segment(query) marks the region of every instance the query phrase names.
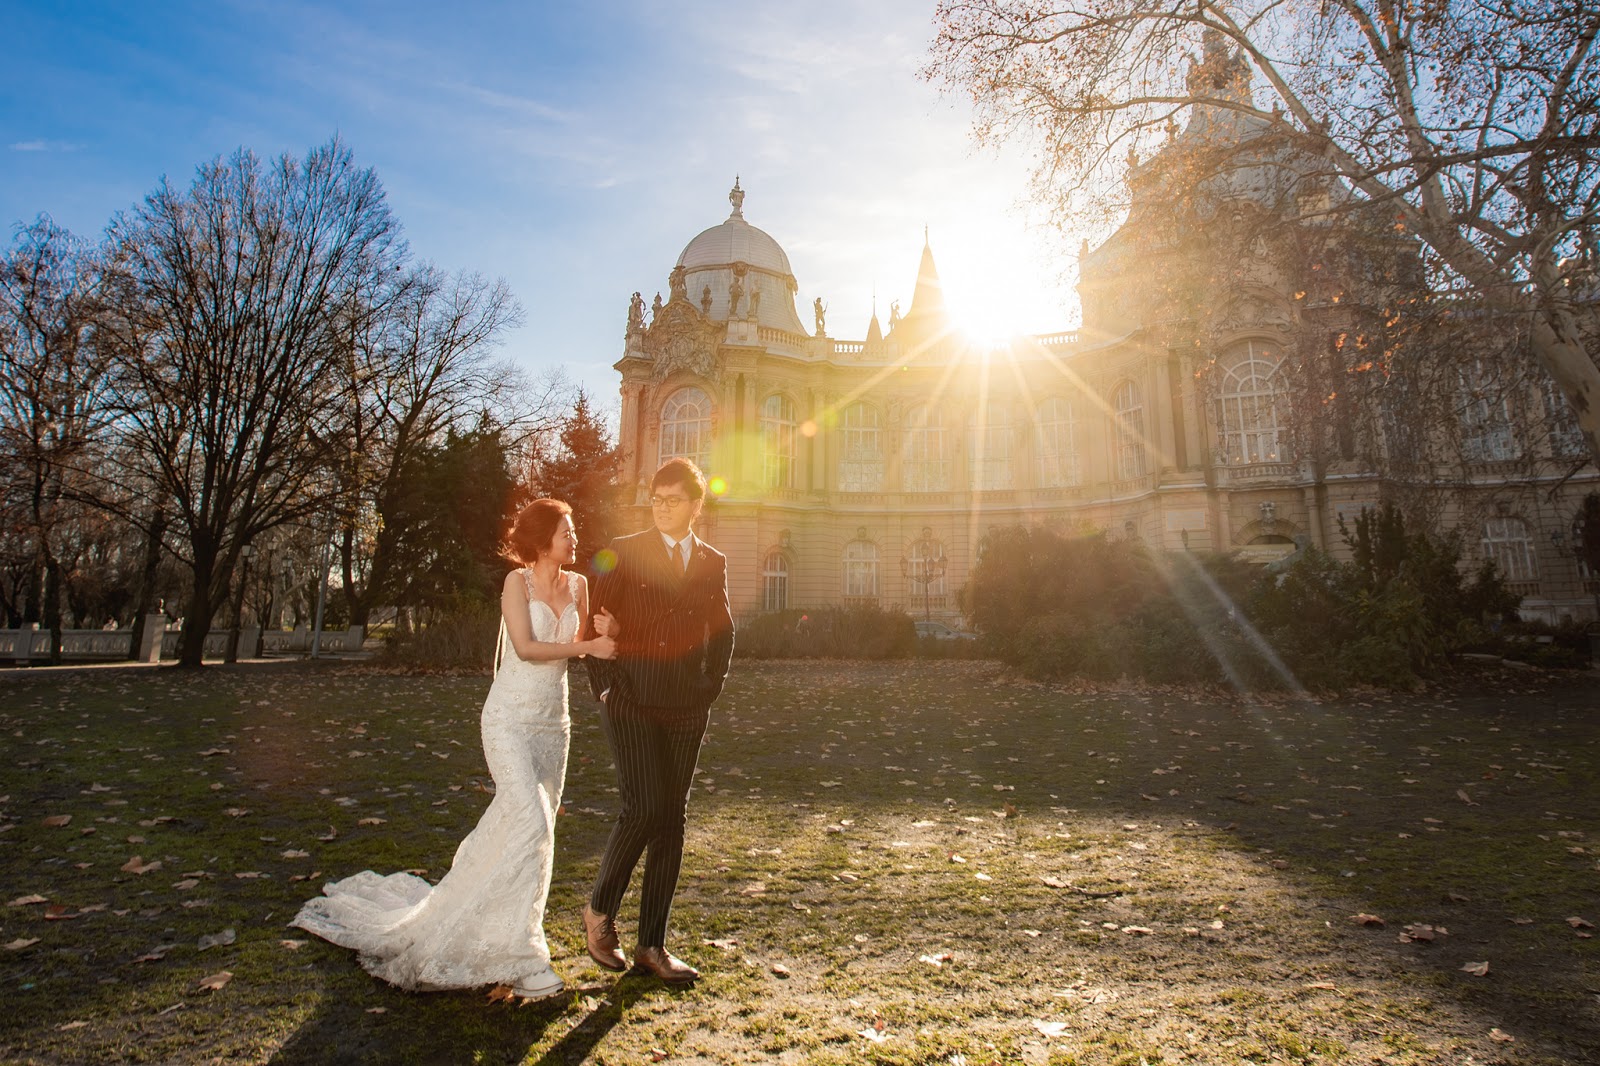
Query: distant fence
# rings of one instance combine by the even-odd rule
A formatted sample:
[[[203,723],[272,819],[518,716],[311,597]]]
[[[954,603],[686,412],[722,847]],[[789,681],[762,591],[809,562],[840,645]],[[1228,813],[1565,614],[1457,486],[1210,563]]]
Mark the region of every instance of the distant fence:
[[[129,661],[152,662],[177,658],[180,629],[167,627],[165,616],[155,615],[147,621],[142,648],[133,647],[133,630],[74,629],[62,630],[62,661],[75,663]],[[299,655],[311,652],[313,633],[308,625],[289,630],[268,630],[263,634],[255,627],[240,627],[238,654],[253,658],[259,637],[263,655]],[[50,658],[50,634],[48,630],[0,629],[0,663],[48,662]],[[355,625],[344,630],[322,630],[318,651],[330,653],[360,651],[365,637],[365,627]],[[214,629],[205,638],[203,655],[208,659],[224,658],[231,631]]]

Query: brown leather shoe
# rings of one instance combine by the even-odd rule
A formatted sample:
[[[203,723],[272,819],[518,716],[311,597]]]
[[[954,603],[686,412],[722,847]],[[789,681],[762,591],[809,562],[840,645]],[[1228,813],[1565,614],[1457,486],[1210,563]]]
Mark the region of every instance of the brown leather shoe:
[[[613,918],[608,915],[597,913],[585,902],[582,914],[587,950],[591,958],[603,968],[616,972],[627,970],[627,960],[621,950]]]
[[[647,972],[668,983],[680,984],[692,982],[700,976],[697,970],[668,953],[663,947],[641,947],[636,950],[634,958],[634,971],[639,972]]]

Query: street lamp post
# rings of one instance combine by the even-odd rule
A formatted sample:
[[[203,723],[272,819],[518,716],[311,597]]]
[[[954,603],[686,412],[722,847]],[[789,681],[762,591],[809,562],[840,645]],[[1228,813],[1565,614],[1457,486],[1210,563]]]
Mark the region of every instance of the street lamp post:
[[[903,556],[900,561],[903,576],[922,587],[925,620],[931,620],[931,585],[944,576],[947,566],[940,542],[933,537],[931,528],[924,527],[919,538],[911,544],[912,554],[910,558]]]
[[[237,659],[240,634],[243,601],[249,578],[250,563],[255,551],[254,547],[247,543],[240,550],[242,565],[239,586],[234,601],[232,613],[232,622],[224,659],[225,663],[235,663]]]

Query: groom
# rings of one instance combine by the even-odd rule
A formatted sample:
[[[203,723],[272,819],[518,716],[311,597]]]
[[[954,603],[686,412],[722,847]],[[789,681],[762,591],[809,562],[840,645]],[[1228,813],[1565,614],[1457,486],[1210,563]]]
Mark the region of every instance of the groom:
[[[583,915],[588,953],[603,968],[622,972],[627,966],[615,927],[615,916],[639,859],[644,855],[635,968],[676,984],[694,981],[700,974],[664,949],[668,919],[682,860],[686,803],[711,704],[721,692],[734,645],[727,588],[725,557],[695,537],[691,527],[702,511],[707,482],[697,466],[684,458],[665,462],[652,479],[650,500],[655,528],[614,540],[615,566],[599,578],[592,602],[596,626],[616,622],[617,656],[611,660],[586,659],[594,692],[602,704],[601,718],[617,768],[621,807]]]

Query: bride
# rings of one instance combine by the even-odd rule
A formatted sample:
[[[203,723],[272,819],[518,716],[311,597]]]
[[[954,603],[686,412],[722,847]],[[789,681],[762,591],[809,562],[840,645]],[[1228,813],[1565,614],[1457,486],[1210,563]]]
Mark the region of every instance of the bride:
[[[360,953],[360,964],[375,976],[406,990],[427,991],[505,984],[523,998],[544,998],[562,992],[562,980],[552,971],[542,924],[551,875],[554,823],[565,775],[571,727],[567,709],[567,659],[576,656],[615,657],[615,640],[604,634],[576,640],[589,615],[587,581],[562,566],[575,562],[577,542],[569,504],[541,498],[521,509],[507,538],[505,555],[524,566],[507,575],[501,598],[502,628],[496,655],[497,669],[480,718],[484,753],[497,790],[476,828],[459,844],[450,870],[436,886],[407,873],[382,876],[367,870],[324,887],[325,895],[308,901],[291,924]]]

